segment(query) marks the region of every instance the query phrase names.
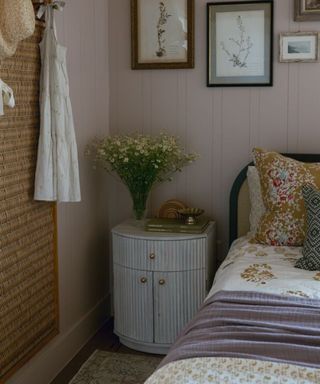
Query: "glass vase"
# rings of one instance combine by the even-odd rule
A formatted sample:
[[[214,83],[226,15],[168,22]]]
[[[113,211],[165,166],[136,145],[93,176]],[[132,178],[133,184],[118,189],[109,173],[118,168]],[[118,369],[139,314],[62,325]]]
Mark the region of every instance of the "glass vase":
[[[130,191],[131,196],[133,204],[133,210],[134,216],[136,220],[141,220],[144,218],[149,191],[142,192],[138,191]]]

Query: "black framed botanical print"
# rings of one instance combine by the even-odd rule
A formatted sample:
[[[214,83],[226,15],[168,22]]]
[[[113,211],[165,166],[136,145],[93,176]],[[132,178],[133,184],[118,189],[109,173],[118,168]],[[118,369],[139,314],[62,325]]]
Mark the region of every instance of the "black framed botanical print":
[[[194,68],[194,0],[131,0],[131,13],[132,69],[161,69],[190,68]]]
[[[207,44],[207,85],[212,87],[217,86],[272,86],[273,35],[273,0],[267,0],[265,1],[248,1],[221,3],[207,3],[207,27],[208,31]]]

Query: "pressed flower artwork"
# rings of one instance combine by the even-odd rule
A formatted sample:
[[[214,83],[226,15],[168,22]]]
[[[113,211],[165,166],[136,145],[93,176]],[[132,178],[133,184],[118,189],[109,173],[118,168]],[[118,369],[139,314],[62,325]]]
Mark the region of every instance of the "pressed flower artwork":
[[[251,37],[247,34],[246,29],[243,22],[242,16],[238,15],[236,19],[238,30],[238,37],[229,37],[229,42],[232,43],[231,48],[227,48],[226,43],[223,41],[220,42],[220,46],[227,56],[229,61],[232,63],[233,67],[246,68],[248,67],[248,59],[252,49],[253,45]]]
[[[167,11],[166,5],[164,1],[160,1],[159,6],[159,18],[156,26],[157,32],[158,50],[157,48],[156,55],[159,57],[165,56],[167,55],[166,44],[166,36],[165,38],[166,30],[166,26],[168,22],[169,17],[171,16]]]
[[[273,2],[269,1],[257,1],[230,3],[208,3],[208,86],[233,86],[256,85],[272,85],[272,30]]]
[[[131,6],[132,38],[132,69],[155,69],[178,68],[192,68],[194,65],[194,33],[193,29],[194,21],[194,0],[131,0]]]

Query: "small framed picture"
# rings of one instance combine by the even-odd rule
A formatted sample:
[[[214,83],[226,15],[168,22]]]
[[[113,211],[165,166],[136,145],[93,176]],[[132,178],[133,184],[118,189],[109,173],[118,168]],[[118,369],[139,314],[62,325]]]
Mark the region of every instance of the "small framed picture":
[[[320,19],[320,0],[295,0],[295,20],[298,21],[319,21]]]
[[[209,87],[222,86],[272,86],[272,80],[273,11],[273,0],[262,1],[248,1],[221,3],[207,3],[207,10],[208,37],[207,66],[207,84]]]
[[[194,68],[194,0],[131,0],[132,67],[132,69],[157,69]]]
[[[315,62],[319,60],[319,32],[298,32],[294,33],[291,32],[287,33],[280,33],[280,53],[279,62]]]

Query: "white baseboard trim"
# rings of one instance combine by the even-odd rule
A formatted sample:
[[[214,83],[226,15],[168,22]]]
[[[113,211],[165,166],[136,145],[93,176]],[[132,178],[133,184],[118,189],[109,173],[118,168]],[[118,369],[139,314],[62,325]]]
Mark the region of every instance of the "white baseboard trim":
[[[56,337],[43,349],[37,354],[13,376],[5,384],[49,384],[72,359],[98,330],[102,327],[104,323],[110,319],[110,307],[111,295],[109,294],[101,300],[75,324],[65,332]]]

